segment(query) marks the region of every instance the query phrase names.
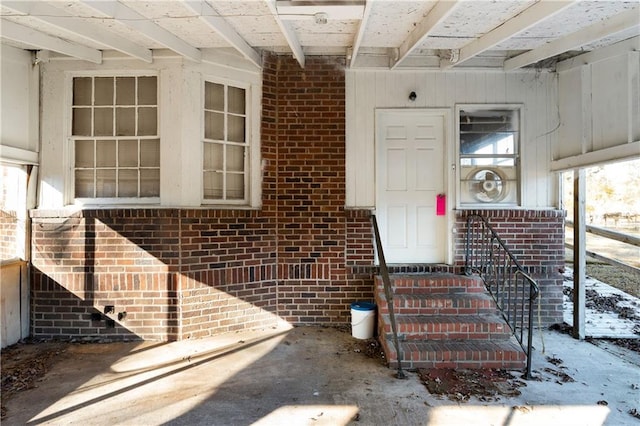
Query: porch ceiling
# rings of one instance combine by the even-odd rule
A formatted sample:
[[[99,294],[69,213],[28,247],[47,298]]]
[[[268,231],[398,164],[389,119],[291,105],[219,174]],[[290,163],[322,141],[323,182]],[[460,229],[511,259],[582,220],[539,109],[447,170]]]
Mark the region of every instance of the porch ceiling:
[[[48,50],[64,55],[99,63],[106,51],[116,51],[151,63],[155,49],[167,49],[198,63],[208,49],[231,48],[259,67],[263,51],[293,54],[302,66],[308,55],[344,55],[352,68],[441,69],[483,67],[509,70],[524,67],[550,68],[560,60],[640,35],[640,7],[636,1],[482,0],[420,0],[416,1],[394,0],[176,0],[170,1],[130,0],[7,1],[0,2],[0,35],[3,43],[30,50]]]

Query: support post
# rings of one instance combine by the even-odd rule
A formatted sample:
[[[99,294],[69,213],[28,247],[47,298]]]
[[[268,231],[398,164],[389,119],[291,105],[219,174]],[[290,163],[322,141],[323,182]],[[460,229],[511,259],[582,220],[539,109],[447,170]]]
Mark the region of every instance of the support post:
[[[586,176],[584,168],[574,170],[574,218],[573,216],[574,228],[573,269],[574,269],[573,280],[573,327],[572,334],[574,338],[581,340],[585,338],[585,320],[586,298],[585,286],[586,268],[586,233],[585,214]]]

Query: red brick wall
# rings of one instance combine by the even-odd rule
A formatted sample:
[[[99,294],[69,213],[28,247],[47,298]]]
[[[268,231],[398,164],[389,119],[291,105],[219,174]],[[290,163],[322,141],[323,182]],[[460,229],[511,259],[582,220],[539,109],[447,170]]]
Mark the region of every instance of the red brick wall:
[[[349,258],[347,244],[362,231],[348,229],[352,222],[358,222],[359,218],[355,215],[345,213],[345,99],[344,60],[340,58],[331,59],[307,58],[304,70],[291,58],[277,57],[275,67],[267,70],[271,78],[265,80],[264,92],[268,99],[276,99],[272,110],[277,138],[277,182],[278,290],[278,310],[281,317],[293,323],[332,323],[349,321],[349,305],[352,301],[364,298],[371,299],[371,280],[354,274],[348,268],[348,263],[356,262],[360,253],[353,259]]]
[[[462,268],[464,264],[464,251],[466,223],[466,217],[471,214],[479,214],[486,218],[497,233],[530,276],[536,280],[540,289],[540,318],[543,325],[547,325],[562,322],[562,288],[563,278],[561,272],[564,267],[564,212],[556,210],[465,210],[456,212],[456,221],[455,262],[457,267]]]
[[[35,211],[32,216],[34,252],[32,290],[33,334],[39,337],[124,339],[129,338],[168,340],[201,337],[246,328],[273,325],[281,318],[295,324],[312,323],[348,323],[352,300],[373,300],[371,267],[373,258],[368,212],[345,210],[344,64],[342,59],[309,58],[303,71],[292,58],[267,56],[264,67],[261,151],[263,162],[262,209],[256,210],[172,209],[136,209],[86,210],[67,217],[58,217],[57,212]],[[105,306],[114,306],[114,312],[104,316]]]

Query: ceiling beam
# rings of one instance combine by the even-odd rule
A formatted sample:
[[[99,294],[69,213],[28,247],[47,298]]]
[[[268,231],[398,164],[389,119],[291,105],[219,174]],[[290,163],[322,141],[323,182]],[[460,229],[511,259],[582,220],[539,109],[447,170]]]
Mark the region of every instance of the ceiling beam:
[[[262,64],[261,55],[247,43],[245,39],[239,35],[227,21],[221,16],[206,2],[202,0],[194,1],[184,1],[186,6],[196,13],[203,21],[213,29],[228,43],[241,53],[245,58],[261,68]]]
[[[148,18],[131,9],[123,4],[115,0],[82,0],[82,3],[107,16],[114,18],[117,22],[134,29],[141,33],[148,38],[164,46],[186,58],[196,62],[201,62],[201,51],[182,40],[169,31],[160,26]]]
[[[448,69],[465,61],[481,53],[518,34],[551,17],[572,5],[575,1],[542,0],[534,4],[522,12],[480,37],[462,47],[454,61],[450,59],[443,59],[441,62],[441,69]]]
[[[37,49],[49,50],[80,59],[99,64],[102,62],[102,51],[91,48],[56,37],[51,36],[35,29],[18,24],[8,20],[2,19],[0,27],[0,37],[20,43],[35,47]]]
[[[448,17],[455,8],[459,1],[440,0],[435,5],[428,13],[426,17],[422,20],[402,43],[397,50],[397,55],[391,58],[390,68],[394,69],[414,50],[426,39],[436,26]]]
[[[292,51],[294,56],[303,69],[305,65],[305,56],[299,41],[294,31],[289,22],[283,21],[278,14],[277,8],[275,4],[276,0],[265,0],[268,7],[277,23],[289,46]]]
[[[640,8],[633,8],[635,9],[620,13],[608,19],[601,21],[545,44],[535,49],[509,59],[505,61],[504,66],[505,71],[513,70],[565,52],[571,50],[575,49],[603,38],[609,35],[617,33],[640,25]]]
[[[349,62],[349,68],[353,67],[357,57],[364,35],[373,4],[374,0],[366,0],[365,6],[360,24],[350,53]]]
[[[560,73],[579,66],[590,64],[635,51],[640,51],[640,36],[636,36],[611,45],[570,58],[557,63],[556,66],[556,72]]]
[[[134,43],[123,37],[108,31],[97,31],[95,26],[72,15],[45,2],[5,1],[1,5],[14,11],[39,20],[65,30],[78,36],[105,46],[141,60],[148,63],[152,63],[152,51],[139,45]]]

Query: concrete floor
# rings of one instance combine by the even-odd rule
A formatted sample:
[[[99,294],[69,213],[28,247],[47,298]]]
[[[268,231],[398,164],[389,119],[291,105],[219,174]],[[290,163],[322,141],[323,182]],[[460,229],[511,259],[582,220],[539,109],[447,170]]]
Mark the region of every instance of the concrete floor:
[[[9,413],[3,425],[37,424],[146,425],[162,424],[181,425],[422,425],[636,425],[640,423],[627,412],[632,409],[640,410],[640,357],[633,353],[624,353],[622,358],[587,342],[576,341],[567,335],[550,331],[544,331],[545,354],[541,354],[542,342],[536,335],[533,367],[541,381],[528,381],[520,396],[486,402],[475,399],[460,403],[429,394],[415,373],[408,373],[408,380],[399,380],[376,359],[369,358],[361,351],[363,344],[346,332],[330,328],[297,327],[225,335],[210,339],[162,344],[149,342],[69,346],[73,361],[56,364],[36,388],[18,394],[6,404]],[[568,373],[576,382],[561,383],[553,373],[544,369]],[[551,364],[545,357],[563,359],[562,367]]]

